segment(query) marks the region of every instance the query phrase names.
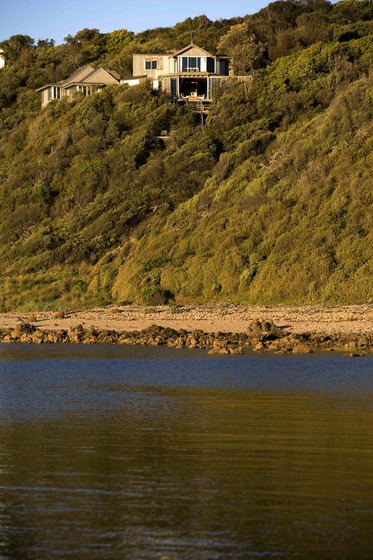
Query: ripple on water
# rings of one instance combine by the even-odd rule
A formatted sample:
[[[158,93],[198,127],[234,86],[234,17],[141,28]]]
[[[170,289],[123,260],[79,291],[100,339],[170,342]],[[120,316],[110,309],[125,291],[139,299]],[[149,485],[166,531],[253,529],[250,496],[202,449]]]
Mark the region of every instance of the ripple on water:
[[[167,558],[180,560],[270,558],[327,558],[370,559],[373,548],[371,532],[373,507],[372,400],[372,357],[354,360],[339,355],[283,356],[255,355],[231,357],[210,357],[203,351],[110,347],[0,347],[0,557],[6,559],[77,558],[90,560]]]

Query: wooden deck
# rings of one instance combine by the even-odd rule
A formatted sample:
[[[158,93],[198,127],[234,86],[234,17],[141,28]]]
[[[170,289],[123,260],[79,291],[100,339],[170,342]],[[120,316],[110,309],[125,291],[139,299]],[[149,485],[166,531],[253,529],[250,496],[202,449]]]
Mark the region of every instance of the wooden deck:
[[[196,98],[194,97],[190,97],[186,98],[181,98],[176,101],[181,105],[184,105],[189,108],[194,112],[199,113],[203,113],[207,114],[210,108],[212,100]]]

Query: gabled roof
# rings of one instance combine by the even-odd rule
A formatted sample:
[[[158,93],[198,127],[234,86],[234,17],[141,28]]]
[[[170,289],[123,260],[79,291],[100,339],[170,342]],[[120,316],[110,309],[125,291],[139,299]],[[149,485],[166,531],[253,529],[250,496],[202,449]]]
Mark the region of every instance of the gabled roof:
[[[196,49],[200,51],[206,56],[214,57],[214,55],[213,55],[204,49],[200,47],[199,47],[193,43],[191,43],[182,49],[170,55],[170,58],[174,58],[180,56],[186,52],[192,49]]]
[[[104,70],[109,74],[119,81],[121,78],[121,77],[116,71],[110,70],[106,68],[103,68],[103,70]]]
[[[70,86],[78,84],[105,84],[106,80],[102,78],[106,75],[113,80],[107,83],[115,83],[114,80],[119,83],[120,77],[116,72],[112,71],[102,68],[94,68],[89,65],[80,68],[67,78],[56,83],[50,83],[43,86],[37,89],[36,91],[41,91],[49,87],[61,87],[67,90]],[[95,75],[100,75],[96,83],[94,79]]]
[[[88,65],[81,67],[78,69],[71,75],[67,78],[58,82],[59,84],[64,85],[73,82],[78,82],[80,83],[84,81],[88,76],[92,74],[95,70],[92,66]]]
[[[89,65],[87,65],[80,68],[66,79],[59,82],[57,82],[63,86],[67,85],[71,83],[83,83],[88,82],[92,83],[92,79],[97,73],[101,73],[103,72],[109,75],[115,79],[119,81],[120,77],[116,72],[108,70],[104,68],[95,68]],[[101,80],[98,81],[101,82]]]
[[[36,89],[36,92],[39,92],[50,87],[54,87],[59,85],[55,83],[47,83],[49,84],[45,84],[45,85],[40,87]]]

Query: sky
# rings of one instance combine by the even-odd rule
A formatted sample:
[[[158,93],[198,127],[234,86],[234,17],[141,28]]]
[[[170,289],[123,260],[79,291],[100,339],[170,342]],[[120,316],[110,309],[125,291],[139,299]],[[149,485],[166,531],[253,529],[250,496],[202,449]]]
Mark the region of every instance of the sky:
[[[54,39],[57,44],[62,44],[67,35],[74,35],[83,28],[97,28],[102,34],[119,29],[125,29],[137,33],[145,30],[160,27],[170,27],[190,17],[205,15],[212,20],[216,20],[255,13],[268,4],[271,0],[190,0],[184,1],[168,0],[13,0],[0,0],[0,42],[15,34],[28,35],[34,39]]]

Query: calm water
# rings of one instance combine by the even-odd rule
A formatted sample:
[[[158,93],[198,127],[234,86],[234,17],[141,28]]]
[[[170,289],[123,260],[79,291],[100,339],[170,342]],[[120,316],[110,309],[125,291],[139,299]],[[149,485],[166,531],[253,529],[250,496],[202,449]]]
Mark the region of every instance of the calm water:
[[[0,344],[0,560],[106,559],[213,560],[264,558],[301,559],[373,559],[373,356],[353,359],[337,354],[298,356],[251,355],[232,357],[208,357],[206,352],[108,346],[41,346]]]

